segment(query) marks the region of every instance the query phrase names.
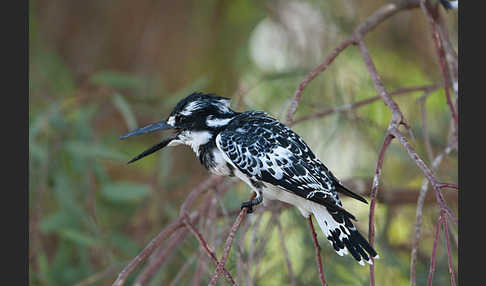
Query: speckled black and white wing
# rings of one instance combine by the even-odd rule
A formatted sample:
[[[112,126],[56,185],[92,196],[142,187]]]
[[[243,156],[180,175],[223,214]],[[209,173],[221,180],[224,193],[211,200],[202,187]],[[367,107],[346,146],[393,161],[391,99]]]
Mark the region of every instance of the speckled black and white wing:
[[[303,140],[291,130],[276,120],[260,112],[246,112],[233,119],[227,127],[217,137],[216,141],[218,146],[238,169],[250,178],[272,184],[301,197],[335,209],[342,210],[342,206],[336,193],[334,178],[327,169],[315,156]]]
[[[343,208],[336,191],[337,186],[342,187],[339,182],[324,165],[313,153],[304,141],[295,133],[277,120],[267,116],[261,112],[252,111],[243,113],[234,118],[216,138],[216,145],[231,164],[247,177],[249,182],[261,182],[272,185],[306,200],[319,204],[313,210],[313,205],[309,209],[315,216],[321,228],[338,254],[342,255],[347,253],[345,246],[351,253],[355,259],[362,263],[362,258],[366,261],[370,262],[369,256],[364,252],[363,248],[374,257],[376,253],[356,230],[349,219],[355,220],[354,216],[345,210]]]

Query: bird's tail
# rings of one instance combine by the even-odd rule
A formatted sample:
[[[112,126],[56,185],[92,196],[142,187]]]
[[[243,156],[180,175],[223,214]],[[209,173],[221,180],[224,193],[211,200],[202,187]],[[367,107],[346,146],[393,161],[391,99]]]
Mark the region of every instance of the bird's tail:
[[[349,253],[363,266],[365,261],[369,264],[373,264],[371,257],[375,259],[380,258],[376,252],[370,245],[366,239],[361,235],[352,223],[350,219],[346,214],[339,211],[332,211],[323,206],[314,206],[313,213],[321,229],[337,253],[341,256]]]

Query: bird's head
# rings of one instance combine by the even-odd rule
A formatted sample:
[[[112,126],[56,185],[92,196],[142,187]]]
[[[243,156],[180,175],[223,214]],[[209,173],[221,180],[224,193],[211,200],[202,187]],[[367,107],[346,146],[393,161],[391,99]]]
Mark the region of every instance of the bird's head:
[[[205,144],[214,137],[218,130],[227,125],[236,114],[230,107],[231,99],[217,96],[210,94],[194,93],[179,101],[166,120],[154,123],[130,132],[120,137],[121,140],[131,136],[143,134],[155,131],[170,130],[175,130],[174,134],[148,149],[136,157],[132,159],[129,163],[136,161],[154,152],[167,146],[173,146],[181,144],[190,145],[197,154],[200,146]]]

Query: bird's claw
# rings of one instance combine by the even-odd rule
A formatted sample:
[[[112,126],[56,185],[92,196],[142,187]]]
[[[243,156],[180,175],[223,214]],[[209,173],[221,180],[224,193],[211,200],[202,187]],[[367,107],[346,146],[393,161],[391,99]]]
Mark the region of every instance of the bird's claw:
[[[261,194],[256,197],[256,198],[249,201],[243,202],[241,205],[241,209],[245,208],[249,209],[247,211],[247,213],[253,213],[253,206],[260,204],[263,200]]]
[[[248,202],[243,202],[241,205],[240,209],[247,208],[247,212],[248,214],[253,213],[253,207],[255,204],[251,201],[246,201]]]

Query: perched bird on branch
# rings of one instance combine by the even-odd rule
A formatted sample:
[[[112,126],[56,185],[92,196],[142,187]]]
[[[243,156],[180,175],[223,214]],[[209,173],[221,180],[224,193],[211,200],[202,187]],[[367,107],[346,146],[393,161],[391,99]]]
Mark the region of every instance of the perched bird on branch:
[[[371,257],[378,258],[377,253],[357,230],[351,221],[356,219],[353,215],[344,209],[337,193],[349,196],[365,203],[365,199],[344,187],[339,181],[315,155],[301,137],[274,118],[269,117],[266,113],[257,111],[235,112],[230,107],[230,99],[209,94],[193,93],[179,102],[165,121],[161,121],[133,131],[121,137],[123,139],[132,136],[160,130],[176,130],[173,134],[135,157],[129,163],[134,162],[167,146],[184,145],[190,146],[205,168],[216,175],[237,177],[249,185],[256,193],[256,198],[242,203],[241,208],[248,207],[248,212],[252,212],[254,207],[266,199],[283,201],[297,207],[303,216],[307,218],[313,214],[323,232],[337,253],[341,256],[350,253],[363,266],[365,261],[372,265]]]

